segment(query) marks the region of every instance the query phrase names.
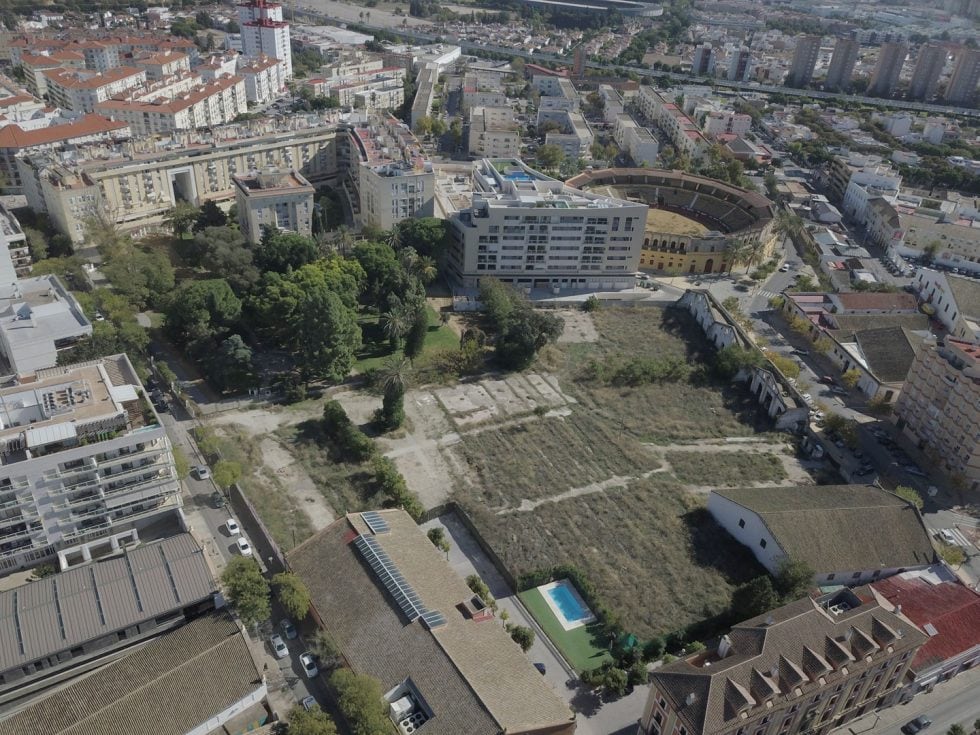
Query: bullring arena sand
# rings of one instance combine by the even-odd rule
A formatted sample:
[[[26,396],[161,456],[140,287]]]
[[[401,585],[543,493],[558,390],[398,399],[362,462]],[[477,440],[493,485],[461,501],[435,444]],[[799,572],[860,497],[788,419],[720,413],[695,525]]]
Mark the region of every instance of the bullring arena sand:
[[[648,211],[645,231],[653,233],[670,233],[682,236],[700,236],[709,232],[709,228],[694,220],[678,213],[652,207]],[[615,186],[600,186],[589,189],[591,192],[601,195],[621,199],[627,199],[626,192]]]

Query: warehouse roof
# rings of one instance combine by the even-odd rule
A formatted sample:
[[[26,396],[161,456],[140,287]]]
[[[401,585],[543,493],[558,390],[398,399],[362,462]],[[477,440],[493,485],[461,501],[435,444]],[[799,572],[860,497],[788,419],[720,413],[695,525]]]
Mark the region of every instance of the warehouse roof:
[[[925,566],[935,561],[935,553],[928,534],[916,509],[898,496],[873,486],[855,485],[834,485],[773,488],[748,488],[713,491],[718,495],[742,506],[758,515],[781,547],[791,558],[804,561],[817,573]]]
[[[4,671],[80,645],[174,610],[186,607],[212,596],[217,589],[201,549],[187,533],[144,545],[107,559],[71,569],[0,593],[0,671]]]
[[[184,735],[265,687],[242,631],[227,613],[216,613],[188,623],[24,709],[0,723],[0,735]]]

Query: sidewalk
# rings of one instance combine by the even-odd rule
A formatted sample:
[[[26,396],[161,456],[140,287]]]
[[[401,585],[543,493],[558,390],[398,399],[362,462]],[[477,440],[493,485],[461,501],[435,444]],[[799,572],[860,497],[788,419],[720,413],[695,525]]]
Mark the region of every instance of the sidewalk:
[[[948,681],[937,684],[932,692],[918,694],[909,704],[898,704],[879,712],[872,712],[833,731],[842,735],[880,735],[886,732],[897,732],[902,725],[920,715],[924,714],[962,693],[970,691],[980,692],[980,666],[962,673]]]

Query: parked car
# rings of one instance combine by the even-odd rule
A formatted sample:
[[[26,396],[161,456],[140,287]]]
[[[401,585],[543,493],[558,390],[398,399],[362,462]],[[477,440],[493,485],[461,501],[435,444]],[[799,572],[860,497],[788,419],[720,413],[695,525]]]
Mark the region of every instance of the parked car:
[[[305,711],[309,711],[318,706],[313,696],[309,695],[302,699],[301,703]]]
[[[540,674],[545,675],[546,673],[546,664],[538,662],[532,665],[538,670]]]
[[[210,478],[211,475],[210,470],[207,466],[202,465],[198,465],[191,470],[191,474],[195,479],[200,480],[204,480]]]
[[[281,621],[280,625],[283,635],[285,635],[288,640],[296,639],[298,635],[296,628],[290,619],[285,618]]]
[[[225,526],[229,534],[233,536],[241,535],[241,529],[239,525],[235,519],[230,518],[225,522]]]
[[[949,529],[942,529],[936,533],[937,537],[945,543],[952,545],[957,545],[956,539],[953,535]]]
[[[313,656],[310,652],[305,652],[300,655],[300,662],[303,669],[304,673],[308,678],[313,679],[318,675],[319,671]]]
[[[779,272],[783,272],[784,273],[789,271],[789,266],[788,264],[784,264],[779,268]]]
[[[810,354],[808,350],[800,349],[792,349],[792,354],[802,357],[806,357]]]
[[[922,715],[909,722],[901,728],[902,732],[906,735],[915,735],[921,731],[929,727],[933,722],[924,715]]]
[[[825,384],[829,385],[833,385],[835,381],[833,377],[828,375],[824,375],[819,378],[819,382]]]
[[[282,659],[289,655],[288,649],[280,634],[273,634],[270,640],[270,644],[277,659]]]
[[[239,536],[236,540],[237,549],[242,556],[252,556],[253,552],[252,548],[248,542],[244,537]]]
[[[215,491],[211,496],[211,503],[215,509],[219,509],[224,508],[227,502],[223,494],[219,491]]]

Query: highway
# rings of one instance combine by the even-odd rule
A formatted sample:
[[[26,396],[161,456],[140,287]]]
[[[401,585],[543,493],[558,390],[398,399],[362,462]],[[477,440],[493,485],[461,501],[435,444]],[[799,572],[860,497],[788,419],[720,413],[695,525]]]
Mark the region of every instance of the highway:
[[[685,74],[608,63],[586,62],[589,68],[620,75],[625,68],[639,75],[654,78],[664,78],[688,84],[702,83],[715,87],[723,87],[734,91],[773,94],[810,99],[834,100],[890,109],[898,109],[938,114],[980,118],[980,110],[971,109],[909,101],[884,99],[841,93],[795,89],[781,86],[729,81],[717,78],[704,79]],[[412,40],[429,43],[442,41],[460,46],[464,51],[476,53],[489,52],[511,57],[520,57],[533,63],[544,61],[570,65],[571,59],[551,54],[533,53],[524,50],[474,42],[436,33],[426,32],[401,26],[402,17],[390,16],[399,20],[391,27],[373,24],[329,14],[309,6],[300,6],[295,13],[301,19],[305,18],[314,23],[332,23],[353,24],[367,32],[386,32]],[[382,14],[375,11],[376,17]]]

